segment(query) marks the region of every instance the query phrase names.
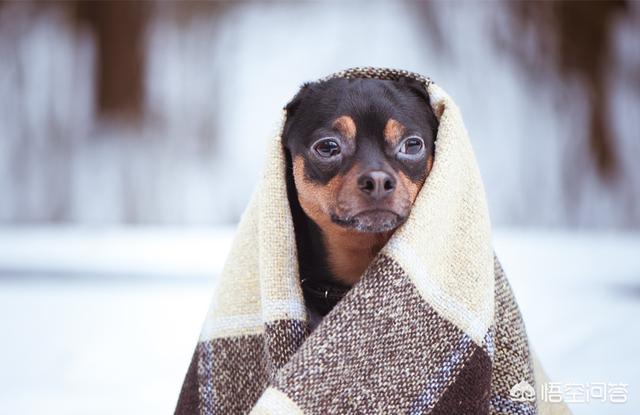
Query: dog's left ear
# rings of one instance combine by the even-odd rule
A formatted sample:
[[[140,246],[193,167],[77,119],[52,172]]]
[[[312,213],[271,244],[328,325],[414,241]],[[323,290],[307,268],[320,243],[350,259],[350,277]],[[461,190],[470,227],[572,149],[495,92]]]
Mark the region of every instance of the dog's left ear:
[[[400,84],[405,86],[408,89],[416,96],[420,98],[426,102],[430,106],[430,98],[425,87],[423,83],[419,81],[412,78],[403,77],[398,80]]]
[[[398,82],[410,91],[414,95],[422,100],[427,104],[428,110],[426,115],[429,119],[429,123],[432,127],[432,129],[434,140],[437,135],[437,129],[439,125],[438,119],[431,105],[431,101],[428,93],[423,83],[419,81],[412,78],[404,78],[400,78]]]

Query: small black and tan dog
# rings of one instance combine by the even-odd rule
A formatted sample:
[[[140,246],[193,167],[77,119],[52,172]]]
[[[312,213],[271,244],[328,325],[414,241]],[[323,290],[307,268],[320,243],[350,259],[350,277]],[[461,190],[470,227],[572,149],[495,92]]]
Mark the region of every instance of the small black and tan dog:
[[[288,189],[296,233],[301,279],[306,304],[317,319],[327,314],[358,279],[398,226],[405,221],[432,166],[438,122],[431,108],[428,94],[418,81],[407,78],[398,81],[336,78],[328,81],[305,84],[286,107],[287,117],[283,132],[283,141],[288,157]]]

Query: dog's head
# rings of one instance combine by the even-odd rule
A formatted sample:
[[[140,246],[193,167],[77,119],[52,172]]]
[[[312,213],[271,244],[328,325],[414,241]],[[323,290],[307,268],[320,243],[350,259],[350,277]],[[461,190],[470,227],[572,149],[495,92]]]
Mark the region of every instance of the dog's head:
[[[399,81],[336,78],[328,81],[305,84],[286,108],[287,117],[283,132],[283,142],[291,158],[293,177],[300,205],[304,211],[319,227],[371,233],[392,231],[406,219],[431,167],[438,124],[424,86],[418,82],[407,78]]]

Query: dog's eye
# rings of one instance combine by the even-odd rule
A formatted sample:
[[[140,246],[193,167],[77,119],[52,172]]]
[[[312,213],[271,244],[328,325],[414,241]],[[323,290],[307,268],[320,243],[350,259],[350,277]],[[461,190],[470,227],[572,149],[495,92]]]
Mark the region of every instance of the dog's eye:
[[[340,153],[340,146],[335,140],[331,139],[322,139],[316,143],[313,147],[317,154],[323,157],[327,158],[335,156]]]
[[[404,141],[400,149],[400,152],[410,155],[414,155],[419,153],[422,149],[424,144],[422,139],[418,137],[411,137]]]

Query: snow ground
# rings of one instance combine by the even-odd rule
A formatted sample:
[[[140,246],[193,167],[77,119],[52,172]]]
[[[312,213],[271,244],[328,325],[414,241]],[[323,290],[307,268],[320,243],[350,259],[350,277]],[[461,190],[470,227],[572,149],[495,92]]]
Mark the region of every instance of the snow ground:
[[[32,228],[10,227],[0,229],[0,330],[3,335],[0,352],[0,412],[10,414],[171,414],[214,286],[234,228],[188,229],[122,229]],[[575,414],[639,414],[640,361],[637,344],[640,339],[640,234],[585,232],[573,233],[541,230],[503,229],[494,233],[495,246],[521,306],[532,344],[554,382],[587,384],[597,382],[628,384],[629,400],[626,404],[577,403],[572,405]]]

